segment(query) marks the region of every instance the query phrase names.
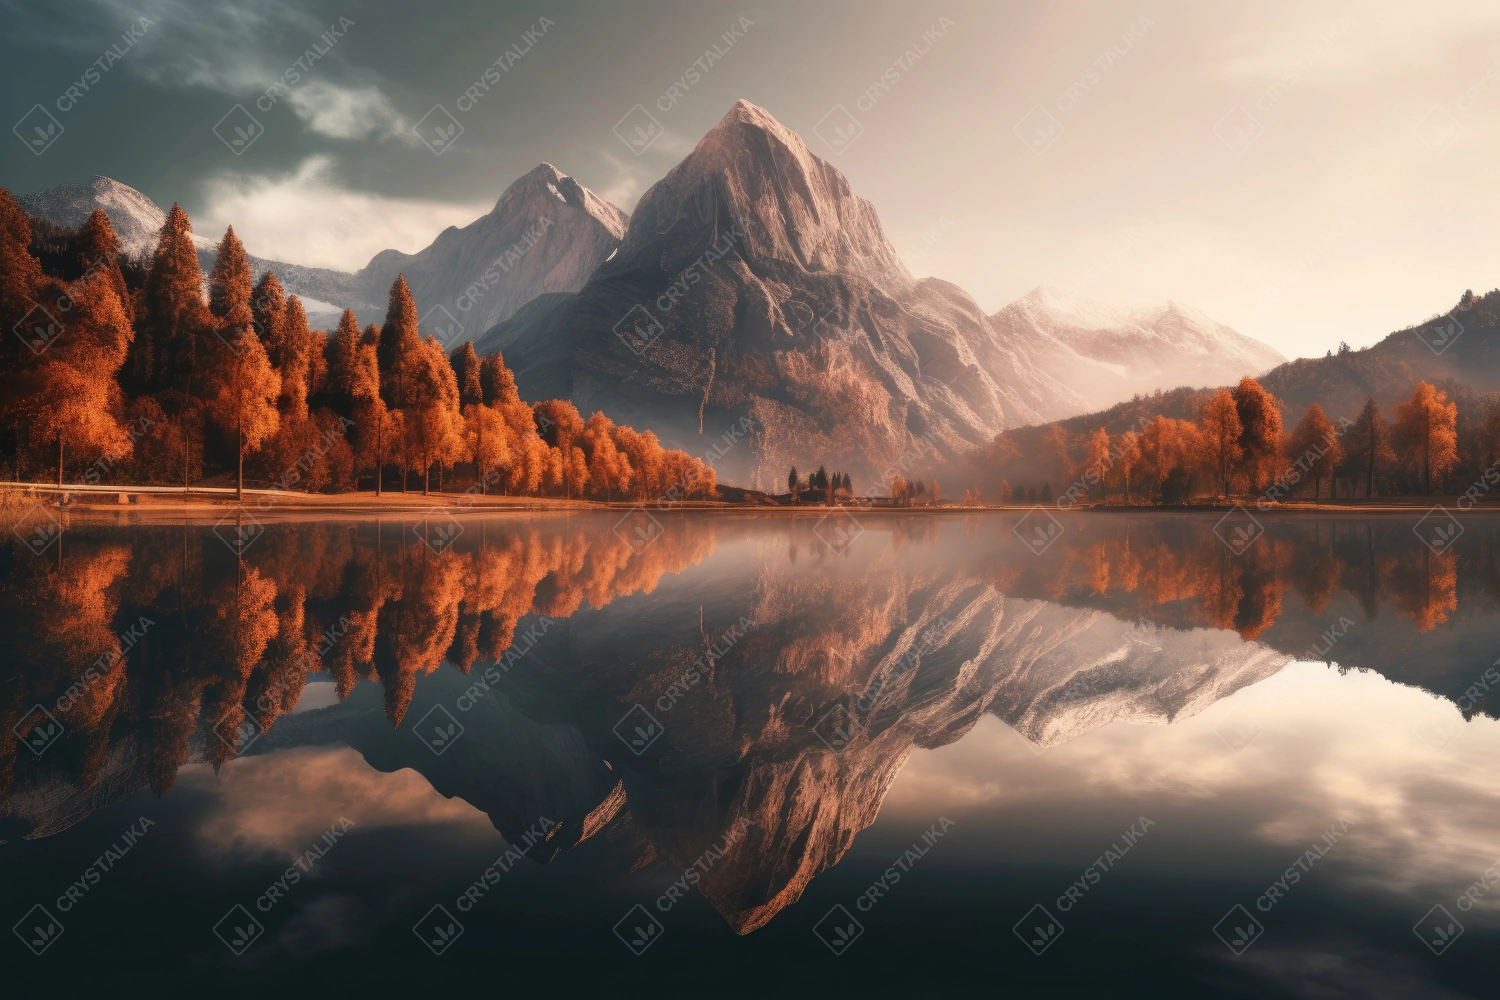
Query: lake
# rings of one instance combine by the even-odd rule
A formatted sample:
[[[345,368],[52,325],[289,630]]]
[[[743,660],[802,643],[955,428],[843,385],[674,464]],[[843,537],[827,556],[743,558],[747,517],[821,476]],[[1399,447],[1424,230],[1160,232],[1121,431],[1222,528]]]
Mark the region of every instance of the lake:
[[[1500,964],[1500,613],[1500,517],[1408,514],[918,513],[613,511],[413,518],[111,522],[75,517],[57,537],[19,534],[0,550],[0,899],[13,932],[3,949],[16,996],[95,991],[246,996],[485,989],[557,995],[863,995],[1493,997]]]

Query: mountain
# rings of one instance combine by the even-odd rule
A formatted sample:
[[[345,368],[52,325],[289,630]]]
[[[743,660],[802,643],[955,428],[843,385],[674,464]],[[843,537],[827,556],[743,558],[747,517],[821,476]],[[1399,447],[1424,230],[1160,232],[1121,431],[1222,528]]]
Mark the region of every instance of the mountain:
[[[65,184],[17,198],[27,213],[73,229],[81,225],[95,209],[103,209],[120,239],[124,254],[134,257],[153,253],[167,213],[139,190],[107,177],[97,175],[91,182]],[[287,290],[304,298],[314,327],[337,320],[337,310],[347,306],[374,317],[377,310],[383,315],[386,294],[366,295],[351,274],[331,269],[315,268],[249,256],[250,265],[257,279],[268,269],[275,272]],[[194,232],[193,239],[205,275],[213,266],[218,239]]]
[[[424,331],[436,333],[451,347],[511,317],[518,308],[539,294],[578,291],[597,267],[615,251],[626,228],[627,215],[545,162],[508,186],[489,213],[464,228],[450,227],[416,255],[385,249],[355,274],[250,256],[256,278],[272,269],[288,291],[304,298],[313,326],[333,326],[342,307],[354,308],[364,322],[379,321],[384,314],[389,288],[397,274],[404,273],[424,316]],[[153,252],[166,213],[142,192],[102,175],[88,184],[65,184],[19,198],[28,213],[71,228],[81,225],[96,207],[106,211],[128,255]],[[204,271],[211,269],[218,239],[193,234]],[[441,305],[458,327],[439,313],[428,314]]]
[[[1107,405],[1158,389],[1232,384],[1245,375],[1258,375],[1287,361],[1272,348],[1192,310],[1169,301],[1165,308],[1147,308],[1126,312],[1074,293],[1042,286],[989,317],[992,327],[1025,346],[1035,364],[1096,405]]]
[[[841,173],[809,151],[799,135],[750,102],[739,101],[691,153],[640,199],[620,248],[575,295],[555,300],[476,339],[480,353],[502,348],[527,398],[565,395],[584,412],[602,408],[617,420],[651,428],[670,446],[701,453],[746,416],[756,428],[751,447],[735,448],[718,463],[720,477],[770,487],[794,464],[829,462],[870,482],[927,439],[942,453],[955,453],[991,439],[999,429],[1085,411],[1085,399],[1034,364],[1022,348],[996,331],[974,301],[958,287],[936,279],[913,280],[887,239],[872,205],[855,195]]]
[[[69,183],[18,197],[18,201],[28,214],[70,228],[79,228],[97,208],[106,212],[127,256],[140,256],[154,251],[165,216],[164,211],[140,191],[107,177],[97,175],[90,183]]]
[[[468,339],[505,320],[539,294],[578,291],[601,263],[614,253],[626,231],[627,215],[545,162],[509,185],[490,212],[464,228],[448,227],[424,250],[410,255],[392,249],[381,252],[354,276],[368,295],[384,294],[398,274],[404,274],[422,313],[443,305],[464,328],[460,335],[449,331],[445,340],[455,343]]]

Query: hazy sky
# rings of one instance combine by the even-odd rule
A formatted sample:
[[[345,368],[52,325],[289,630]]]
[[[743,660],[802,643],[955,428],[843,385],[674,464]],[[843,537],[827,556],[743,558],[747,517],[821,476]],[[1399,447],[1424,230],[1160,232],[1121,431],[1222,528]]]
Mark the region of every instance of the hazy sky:
[[[888,235],[914,271],[955,281],[991,312],[1040,284],[1070,287],[1119,306],[1184,302],[1293,356],[1320,354],[1344,340],[1357,347],[1451,307],[1464,289],[1500,286],[1494,165],[1500,140],[1500,3],[1091,3],[851,2],[626,3],[360,2],[356,0],[0,0],[2,109],[30,140],[45,108],[63,131],[39,156],[16,135],[0,144],[0,183],[18,194],[103,173],[140,189],[164,206],[180,200],[202,234],[235,224],[253,254],[353,270],[382,248],[421,249],[446,225],[471,222],[519,175],[547,160],[627,210],[742,96],[798,131],[877,208]],[[639,156],[614,130],[636,104],[648,109],[665,132]],[[441,103],[424,125],[456,122],[463,131],[437,156],[411,129]],[[239,104],[263,127],[237,155],[213,130],[235,139]],[[858,132],[838,153],[826,141],[835,126]]]

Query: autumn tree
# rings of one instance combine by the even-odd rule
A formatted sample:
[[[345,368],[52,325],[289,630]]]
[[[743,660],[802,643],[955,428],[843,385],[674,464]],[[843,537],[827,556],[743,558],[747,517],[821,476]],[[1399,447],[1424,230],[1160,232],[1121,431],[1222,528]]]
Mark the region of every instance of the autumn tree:
[[[581,496],[589,477],[587,461],[579,441],[584,429],[584,421],[571,401],[555,399],[538,402],[533,408],[539,435],[549,446],[548,465],[545,485],[548,490],[562,490],[564,497]]]
[[[1326,475],[1332,475],[1332,470],[1343,460],[1344,454],[1338,433],[1320,405],[1314,402],[1305,409],[1298,423],[1288,438],[1285,457],[1305,476],[1310,476],[1314,484],[1315,504],[1320,500],[1320,480]]]
[[[421,459],[423,474],[423,494],[428,495],[433,467],[458,460],[463,454],[463,426],[456,378],[439,341],[433,336],[418,342],[418,350],[401,360],[407,403],[403,411],[404,439]]]
[[[1392,431],[1392,436],[1404,459],[1418,468],[1424,494],[1431,495],[1431,480],[1434,473],[1441,477],[1455,464],[1457,457],[1456,406],[1444,392],[1425,381],[1420,381],[1409,399],[1395,406],[1396,419]]]
[[[1199,424],[1206,457],[1215,474],[1215,483],[1222,498],[1230,492],[1229,478],[1232,470],[1244,454],[1241,440],[1243,432],[1235,399],[1227,389],[1219,389],[1204,406]]]
[[[578,440],[586,459],[588,471],[588,488],[596,496],[602,495],[608,503],[616,494],[625,495],[631,488],[633,473],[627,456],[615,445],[616,425],[603,412],[594,412],[587,421]]]
[[[242,500],[244,456],[256,450],[276,432],[281,419],[275,404],[281,392],[281,379],[271,365],[263,345],[253,329],[250,270],[245,250],[230,226],[218,247],[216,261],[209,280],[209,309],[217,321],[218,345],[213,351],[214,360],[210,375],[210,412],[215,423],[226,432],[233,431],[237,443],[236,498]]]
[[[1111,475],[1108,481],[1121,486],[1127,504],[1130,500],[1132,473],[1141,463],[1141,453],[1138,436],[1134,431],[1126,430],[1114,442],[1115,457],[1111,470]]]
[[[1366,497],[1373,497],[1376,468],[1396,459],[1390,445],[1390,431],[1377,402],[1373,396],[1368,396],[1362,409],[1348,433],[1350,457],[1358,455],[1362,464],[1366,486]]]
[[[1232,392],[1241,428],[1239,443],[1241,452],[1240,467],[1246,475],[1251,492],[1259,492],[1264,483],[1275,476],[1277,462],[1281,454],[1283,431],[1281,409],[1278,401],[1254,378],[1245,376]]]
[[[1082,480],[1086,490],[1091,491],[1095,484],[1103,482],[1105,474],[1110,466],[1110,448],[1109,435],[1104,428],[1100,427],[1089,433],[1084,440],[1082,456],[1070,471],[1070,476],[1076,481]]]
[[[132,446],[119,422],[124,402],[116,377],[126,358],[133,331],[114,287],[107,281],[64,283],[45,278],[38,290],[49,301],[64,299],[71,304],[59,321],[60,329],[43,354],[23,368],[19,379],[23,411],[32,429],[56,448],[58,487],[63,485],[66,446],[119,458],[128,457]]]

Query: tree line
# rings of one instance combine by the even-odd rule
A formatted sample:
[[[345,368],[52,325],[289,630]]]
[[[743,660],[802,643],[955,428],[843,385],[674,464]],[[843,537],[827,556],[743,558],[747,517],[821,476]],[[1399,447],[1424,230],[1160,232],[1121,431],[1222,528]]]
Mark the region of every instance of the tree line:
[[[148,260],[125,258],[106,214],[97,209],[77,231],[32,222],[11,193],[0,187],[0,326],[17,331],[0,349],[0,412],[7,418],[9,479],[55,473],[56,482],[187,485],[227,471],[241,490],[246,476],[274,487],[310,491],[400,488],[443,489],[444,474],[473,476],[482,492],[608,499],[713,497],[717,482],[711,466],[596,412],[586,420],[566,399],[525,404],[499,352],[480,359],[469,341],[447,355],[436,337],[419,335],[416,303],[402,275],[391,286],[384,324],[364,326],[346,308],[334,332],[311,331],[303,305],[270,271],[254,282],[246,251],[231,226],[225,233],[205,283],[186,213],[174,203]]]
[[[1235,387],[1216,390],[1200,407],[1196,421],[1157,414],[1113,435],[1102,426],[1080,434],[1052,424],[1041,438],[1041,454],[1025,455],[1010,432],[998,435],[988,452],[991,462],[1001,467],[1048,467],[1069,481],[1055,490],[1058,503],[1117,498],[1126,502],[1179,503],[1194,497],[1258,496],[1270,501],[1309,496],[1316,502],[1326,496],[1353,498],[1407,493],[1425,495],[1446,491],[1464,453],[1480,477],[1500,459],[1500,405],[1491,406],[1480,420],[1461,426],[1457,406],[1443,390],[1423,380],[1387,414],[1372,395],[1356,416],[1332,419],[1317,402],[1306,407],[1292,428],[1283,427],[1283,404],[1254,378],[1245,377]],[[999,501],[1051,501],[1055,491],[1050,479],[1039,486],[1014,487],[1002,479]]]

